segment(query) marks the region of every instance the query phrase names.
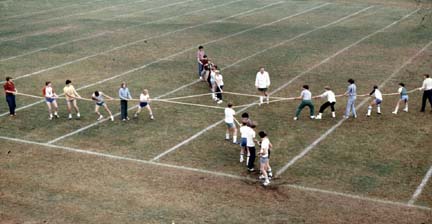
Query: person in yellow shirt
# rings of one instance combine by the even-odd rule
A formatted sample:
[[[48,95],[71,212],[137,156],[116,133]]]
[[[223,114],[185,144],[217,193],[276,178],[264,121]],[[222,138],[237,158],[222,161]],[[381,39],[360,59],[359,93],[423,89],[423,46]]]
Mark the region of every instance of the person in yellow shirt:
[[[66,96],[67,107],[69,114],[68,119],[72,119],[72,105],[77,115],[78,120],[80,118],[80,114],[76,99],[81,97],[76,91],[73,85],[71,83],[73,82],[70,80],[66,80],[65,85],[66,83],[66,85],[63,90],[64,92],[65,98]]]

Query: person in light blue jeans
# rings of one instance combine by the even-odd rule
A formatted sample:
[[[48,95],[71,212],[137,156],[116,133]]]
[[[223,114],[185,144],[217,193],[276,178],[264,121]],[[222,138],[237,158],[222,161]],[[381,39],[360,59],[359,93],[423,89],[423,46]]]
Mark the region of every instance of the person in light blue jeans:
[[[349,79],[348,81],[349,85],[346,92],[343,94],[346,96],[348,96],[348,98],[345,115],[344,114],[344,118],[348,118],[352,110],[353,117],[356,118],[357,116],[355,107],[355,103],[357,94],[355,82],[353,79]]]

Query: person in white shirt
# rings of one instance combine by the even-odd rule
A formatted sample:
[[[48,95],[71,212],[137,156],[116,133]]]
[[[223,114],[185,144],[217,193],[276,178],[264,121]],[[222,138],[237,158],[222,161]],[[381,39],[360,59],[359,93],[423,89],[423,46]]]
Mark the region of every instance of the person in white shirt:
[[[99,121],[100,120],[104,117],[103,116],[99,111],[99,108],[102,107],[109,113],[111,121],[114,121],[114,117],[111,112],[107,105],[104,101],[104,97],[106,97],[111,100],[113,100],[113,98],[99,91],[95,91],[92,95],[92,100],[95,101],[95,112],[98,116],[97,120]]]
[[[134,115],[135,118],[138,117],[139,113],[140,113],[142,108],[147,108],[147,109],[149,113],[151,121],[152,120],[154,120],[154,118],[151,107],[150,106],[150,101],[151,101],[148,90],[146,89],[144,89],[142,93],[140,95],[140,102],[138,106],[138,109]]]
[[[223,77],[219,70],[216,70],[215,73],[215,80],[216,98],[218,99],[217,103],[220,104],[223,102],[222,96],[224,84],[223,79]]]
[[[257,126],[253,123],[245,129],[246,134],[245,132],[247,143],[247,145],[246,143],[249,152],[249,156],[247,160],[247,163],[248,171],[251,172],[255,171],[254,166],[255,161],[256,157],[256,153],[255,142],[256,133],[254,129]]]
[[[244,160],[244,156],[245,152],[247,152],[247,156],[249,159],[249,154],[247,148],[247,137],[246,139],[248,129],[247,122],[242,121],[242,125],[240,126],[240,130],[239,130],[241,135],[240,148],[240,162],[241,164]],[[248,165],[248,161],[246,161],[246,165]]]
[[[49,114],[49,120],[52,120],[53,118],[53,117],[59,118],[58,111],[58,106],[56,100],[58,97],[58,95],[57,95],[52,87],[52,83],[49,81],[47,81],[45,86],[43,89],[43,96],[45,97],[45,101],[47,105]],[[52,111],[52,107],[54,107],[54,117],[52,112]]]
[[[424,74],[424,79],[422,87],[419,88],[420,91],[424,91],[423,93],[422,100],[422,104],[420,112],[425,112],[426,105],[426,101],[428,100],[432,109],[432,79],[429,74]]]
[[[261,96],[260,97],[260,101],[259,105],[261,105],[263,102],[264,97],[266,97],[267,103],[268,105],[269,101],[268,89],[270,85],[270,81],[269,74],[267,71],[265,71],[263,67],[261,67],[259,72],[256,75],[255,85],[260,95],[261,94],[263,95]]]
[[[261,145],[259,153],[260,161],[260,170],[262,175],[258,178],[261,180],[264,180],[263,185],[267,187],[270,183],[271,173],[271,168],[269,162],[270,150],[272,147],[272,145],[269,140],[266,133],[263,131],[259,131],[259,135],[261,139]]]
[[[400,98],[397,103],[395,109],[392,113],[395,114],[397,114],[399,109],[400,104],[403,102],[405,103],[405,108],[403,110],[404,112],[408,112],[408,102],[409,98],[408,95],[407,90],[404,83],[399,83],[400,88],[399,86],[398,93],[400,94]]]
[[[307,85],[303,85],[301,95],[295,99],[297,99],[302,100],[301,104],[298,107],[295,115],[294,120],[298,120],[298,117],[305,106],[309,107],[310,111],[310,118],[313,119],[315,118],[314,113],[314,106],[312,102],[312,94],[309,90],[309,86]]]
[[[232,109],[232,103],[229,103],[228,106],[224,111],[225,117],[224,121],[225,121],[227,127],[226,131],[226,135],[225,140],[229,141],[230,139],[230,131],[232,131],[233,135],[233,143],[236,144],[237,144],[237,129],[235,124],[234,123],[234,116],[236,112]]]
[[[381,91],[379,90],[377,85],[374,85],[372,92],[369,95],[375,98],[371,101],[369,105],[367,113],[367,117],[370,117],[373,106],[377,105],[377,114],[381,115],[381,110],[380,106],[383,100]]]
[[[315,98],[325,98],[328,100],[320,107],[319,112],[319,114],[317,115],[315,119],[322,119],[322,115],[325,109],[330,106],[332,113],[332,117],[334,118],[336,117],[335,113],[335,109],[334,107],[336,103],[336,98],[334,93],[329,86],[325,86],[327,87],[324,87],[325,91],[324,93],[318,96],[312,97]]]

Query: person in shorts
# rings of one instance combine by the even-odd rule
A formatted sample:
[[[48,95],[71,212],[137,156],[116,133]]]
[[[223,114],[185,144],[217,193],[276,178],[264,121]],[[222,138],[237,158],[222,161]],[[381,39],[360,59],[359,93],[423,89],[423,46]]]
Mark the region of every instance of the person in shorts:
[[[103,115],[99,112],[99,108],[102,107],[108,112],[110,117],[111,121],[114,121],[114,117],[111,112],[104,100],[104,97],[106,97],[111,100],[113,100],[113,98],[99,91],[95,91],[92,95],[92,100],[95,101],[95,112],[98,116],[97,120],[99,121],[99,120],[103,119]]]
[[[264,180],[263,185],[266,186],[270,184],[270,178],[271,168],[269,162],[269,155],[270,149],[272,146],[268,138],[266,133],[264,131],[260,131],[259,134],[261,141],[259,154],[258,154],[260,158],[260,167],[261,175],[259,178],[260,180]]]
[[[372,110],[373,106],[376,106],[377,108],[377,114],[380,115],[381,115],[381,109],[380,107],[383,99],[382,94],[377,85],[374,85],[373,89],[369,95],[375,98],[370,102],[370,103],[368,107],[367,116],[368,117],[370,117]]]
[[[58,96],[53,89],[51,81],[47,81],[45,84],[45,86],[42,91],[43,96],[45,97],[45,101],[48,108],[49,118],[50,121],[51,119],[52,121],[53,117],[59,118],[58,111],[58,105],[56,100],[58,97]],[[54,108],[54,116],[52,112]]]
[[[67,109],[69,113],[68,118],[69,120],[72,119],[72,107],[73,107],[76,113],[76,115],[78,119],[80,118],[80,114],[79,109],[77,105],[77,98],[81,98],[81,97],[77,92],[72,84],[72,81],[67,79],[65,83],[66,85],[63,89],[64,94],[66,98],[67,105]]]
[[[234,116],[236,112],[232,109],[232,103],[229,103],[227,108],[224,109],[225,118],[224,120],[227,127],[226,132],[225,140],[229,141],[230,139],[230,132],[234,133],[233,134],[233,138],[232,142],[235,144],[237,144],[237,130],[236,126],[234,122]]]
[[[403,101],[405,105],[405,108],[403,110],[404,112],[408,112],[408,102],[409,98],[408,95],[407,90],[404,83],[399,83],[399,87],[398,92],[400,94],[400,98],[397,103],[395,109],[392,113],[397,115],[399,108],[400,105]]]
[[[140,113],[142,108],[146,108],[148,110],[149,114],[151,120],[154,120],[154,116],[153,115],[152,110],[149,104],[151,100],[150,98],[149,91],[146,89],[144,89],[140,95],[140,102],[138,106],[138,109],[134,115],[135,118],[138,117],[139,113]]]

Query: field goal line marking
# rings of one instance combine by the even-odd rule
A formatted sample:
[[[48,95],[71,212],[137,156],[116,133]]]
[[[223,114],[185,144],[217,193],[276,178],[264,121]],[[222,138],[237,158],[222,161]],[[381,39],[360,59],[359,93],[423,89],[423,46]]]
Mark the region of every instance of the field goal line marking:
[[[78,41],[87,40],[115,33],[124,31],[132,28],[139,27],[145,25],[161,22],[169,20],[187,15],[189,15],[221,7],[235,3],[240,2],[245,0],[236,0],[217,5],[214,5],[210,7],[192,11],[174,16],[168,17],[147,22],[128,26],[121,28],[109,31],[110,30],[103,31],[86,36],[67,41],[62,42],[45,47],[33,50],[20,54],[0,59],[0,62],[2,62],[33,54],[38,52],[47,50],[51,49],[71,43],[78,42]],[[147,10],[154,9],[156,8],[150,8]]]
[[[432,175],[432,166],[431,166],[422,180],[420,184],[416,189],[408,203],[408,204],[413,205],[417,200],[421,194],[424,188],[427,184]]]
[[[165,163],[154,162],[146,160],[132,158],[97,152],[81,149],[64,146],[50,144],[31,141],[15,138],[0,136],[0,139],[19,143],[42,146],[46,148],[50,148],[64,150],[64,151],[106,158],[114,160],[134,162],[143,164],[157,166],[179,170],[191,171],[221,177],[225,177],[233,179],[242,180],[253,181],[257,182],[258,180],[252,178],[235,175],[221,172],[213,171],[202,169],[183,166],[174,165]],[[280,185],[282,186],[303,191],[320,193],[348,198],[353,199],[389,205],[408,208],[413,208],[423,210],[431,211],[432,208],[424,206],[415,205],[398,202],[387,200],[368,197],[333,191],[301,186],[302,185],[288,184],[286,185]]]
[[[330,128],[323,134],[309,145],[300,153],[297,155],[281,168],[276,172],[276,176],[280,175],[302,158],[312,150],[322,141],[340,126],[342,125],[345,120],[348,120],[344,118],[338,121],[338,123],[334,125]],[[412,63],[412,61],[425,51],[432,43],[432,41],[431,41],[418,51],[400,66],[394,70],[392,74],[383,81],[380,85],[381,88],[396,75],[406,66]],[[366,98],[357,105],[356,108],[357,109],[361,108],[367,101],[368,103],[368,99]]]
[[[270,3],[264,6],[259,7],[248,10],[243,11],[233,15],[225,17],[221,19],[217,19],[211,20],[207,22],[194,25],[167,32],[153,36],[126,43],[106,50],[66,62],[37,71],[18,76],[13,79],[18,80],[24,78],[40,74],[41,73],[57,69],[69,65],[86,60],[91,58],[109,53],[127,47],[135,45],[139,43],[154,39],[163,37],[180,32],[187,30],[192,29],[210,24],[221,22],[229,19],[237,17],[241,15],[247,14],[283,3],[283,0],[275,3]],[[168,59],[172,57],[194,49],[196,49],[196,47],[187,48],[187,49],[165,57],[144,65],[127,71],[113,77],[121,76],[144,68],[150,65],[158,62],[164,59]],[[250,31],[251,30],[260,28],[259,26],[255,26],[233,34],[225,36],[215,40],[204,43],[204,44],[209,43],[215,42]],[[0,85],[6,82],[4,81],[0,81]],[[329,2],[325,4],[330,4]]]
[[[293,78],[270,93],[269,95],[272,95],[277,92],[283,89],[297,79],[313,70],[321,65],[326,63],[335,57],[349,49],[355,46],[361,42],[381,32],[389,28],[418,11],[418,9],[404,16],[400,19],[366,36],[344,48],[340,50],[304,71]],[[182,146],[187,144],[206,132],[211,129],[215,127],[223,122],[223,120],[221,120],[207,127],[185,140],[162,153],[152,159],[152,161],[158,160],[169,153],[176,150]],[[241,113],[254,105],[251,105],[240,110],[236,112]]]
[[[233,66],[264,52],[297,39],[310,33],[330,26],[331,25],[335,24],[350,18],[374,7],[375,6],[369,6],[351,14],[343,17],[327,24],[297,35],[294,37],[271,46],[257,52],[241,59],[232,64],[229,65],[222,69],[223,70],[227,69]],[[51,144],[86,130],[110,119],[107,118],[106,117],[104,120],[98,121],[69,133],[49,141],[47,143]],[[159,99],[166,96],[199,82],[199,80],[190,83],[164,94],[157,97],[154,99]],[[197,134],[198,136],[208,130],[214,127],[214,125],[204,131],[202,131]],[[132,106],[134,107],[128,108],[128,110],[132,110],[138,106]],[[322,5],[316,7],[318,7],[328,5],[324,4]],[[117,116],[121,113],[118,113],[113,116]],[[293,15],[294,16],[300,14],[300,13]],[[159,155],[161,158],[163,155]],[[155,160],[159,158],[155,158]],[[166,154],[165,151],[164,155]],[[216,124],[217,125],[220,123]]]

